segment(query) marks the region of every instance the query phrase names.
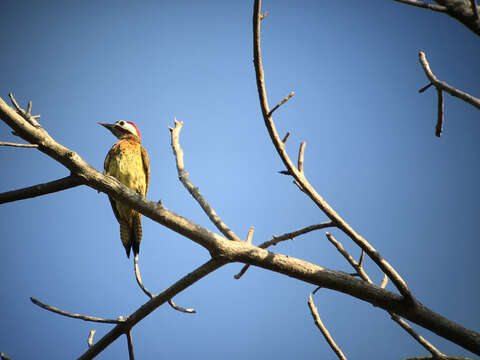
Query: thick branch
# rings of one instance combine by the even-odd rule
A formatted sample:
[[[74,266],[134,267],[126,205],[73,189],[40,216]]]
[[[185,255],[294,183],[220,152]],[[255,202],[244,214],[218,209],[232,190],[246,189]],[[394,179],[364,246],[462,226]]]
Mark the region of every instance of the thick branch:
[[[472,1],[468,0],[434,0],[439,4],[443,6],[447,9],[447,14],[452,17],[459,21],[476,34],[480,36],[480,20],[477,15],[478,11],[473,10]]]
[[[82,178],[75,176],[69,176],[53,181],[21,189],[0,193],[0,204],[31,198],[52,193],[61,191],[78,186],[84,184],[84,180]]]
[[[174,128],[169,128],[171,132],[171,144],[176,160],[177,170],[180,181],[202,208],[214,225],[230,240],[241,241],[239,237],[230,229],[223,222],[199,191],[199,189],[192,184],[189,179],[189,175],[184,166],[183,155],[183,151],[180,146],[179,139],[181,128],[182,130],[183,123],[174,119],[175,124]]]
[[[480,334],[465,328],[437,314],[420,304],[412,305],[400,296],[352,277],[347,274],[326,269],[295,258],[270,252],[242,241],[230,241],[170,211],[160,204],[152,202],[128,188],[112,177],[103,175],[88,164],[77,154],[54,141],[46,131],[31,125],[0,99],[0,116],[13,130],[27,141],[39,144],[39,150],[45,153],[64,165],[73,173],[85,180],[85,184],[94,189],[102,191],[155,221],[205,247],[215,258],[188,275],[148,302],[94,345],[83,358],[91,358],[98,353],[159,306],[204,276],[228,262],[242,262],[268,269],[309,283],[339,291],[395,313],[446,338],[471,351],[480,354]]]
[[[320,209],[368,255],[392,281],[403,296],[413,301],[413,297],[405,282],[397,272],[376,250],[373,246],[369,243],[359,234],[345,221],[336,212],[316,191],[306,178],[303,173],[298,170],[289,157],[285,149],[285,146],[279,136],[270,113],[266,91],[265,84],[261,53],[260,38],[260,22],[261,0],[255,0],[253,20],[253,42],[254,64],[256,72],[256,80],[260,103],[265,125],[279,156],[290,173],[301,186],[302,189]]]

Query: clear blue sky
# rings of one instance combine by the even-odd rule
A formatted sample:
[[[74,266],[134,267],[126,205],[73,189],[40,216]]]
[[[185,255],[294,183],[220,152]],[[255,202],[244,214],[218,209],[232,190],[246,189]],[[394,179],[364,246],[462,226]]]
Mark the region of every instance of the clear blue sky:
[[[441,139],[435,138],[436,98],[433,88],[421,95],[416,91],[428,83],[416,57],[424,49],[434,71],[442,80],[480,97],[480,39],[458,23],[444,15],[383,0],[366,1],[264,1],[263,8],[271,13],[262,23],[264,63],[270,102],[273,106],[293,89],[295,96],[275,114],[280,133],[292,132],[287,148],[294,159],[300,142],[306,140],[305,172],[320,194],[397,268],[421,302],[437,312],[479,332],[478,240],[480,128],[479,111],[447,94],[445,133]],[[17,0],[2,3],[2,41],[0,96],[6,100],[12,91],[23,105],[31,99],[44,127],[59,142],[72,149],[99,170],[103,168],[104,157],[116,139],[96,122],[135,121],[151,160],[151,181],[148,198],[210,229],[216,230],[178,181],[168,131],[174,117],[184,122],[181,142],[191,179],[227,224],[242,238],[255,225],[254,244],[326,219],[286,176],[276,174],[283,167],[269,140],[260,115],[252,59],[252,1],[126,1],[78,2]],[[86,351],[88,331],[97,328],[97,340],[112,327],[61,317],[30,304],[30,295],[67,311],[112,318],[131,313],[147,300],[136,284],[131,260],[126,258],[107,196],[83,186],[64,192],[0,206],[1,264],[0,349],[14,359],[71,359]],[[287,359],[335,358],[311,320],[306,301],[313,286],[254,267],[239,281],[232,279],[242,266],[233,263],[205,278],[174,299],[178,304],[198,310],[196,315],[181,314],[164,305],[133,329],[136,358]],[[347,356],[353,359],[392,359],[427,354],[385,314],[367,303],[323,289],[314,297],[323,320]],[[161,291],[208,259],[207,250],[145,218],[140,267],[146,287],[155,292]],[[1,169],[0,192],[31,185],[69,175],[61,165],[34,149],[0,148]],[[322,231],[281,244],[272,250],[337,270],[352,271],[326,239]],[[128,359],[126,340],[121,338],[100,355],[100,359]],[[422,329],[421,333],[449,355],[472,355]],[[18,141],[1,122],[1,141]],[[360,252],[341,234],[333,232],[356,257]],[[377,284],[382,276],[369,261],[365,267]]]

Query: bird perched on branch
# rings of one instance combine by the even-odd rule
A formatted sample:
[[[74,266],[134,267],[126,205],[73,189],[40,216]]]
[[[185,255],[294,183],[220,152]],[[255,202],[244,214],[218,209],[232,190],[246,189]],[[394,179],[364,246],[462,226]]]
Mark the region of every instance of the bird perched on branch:
[[[136,125],[132,122],[121,120],[112,124],[98,123],[111,131],[115,137],[119,139],[113,146],[108,153],[104,163],[104,174],[112,176],[131,189],[144,196],[146,195],[148,188],[150,173],[150,168],[148,154],[141,144],[141,138],[140,133]],[[128,258],[132,248],[135,257],[139,252],[139,248],[142,237],[142,233],[141,214],[122,203],[109,196],[110,202],[115,216],[120,225],[120,237]]]

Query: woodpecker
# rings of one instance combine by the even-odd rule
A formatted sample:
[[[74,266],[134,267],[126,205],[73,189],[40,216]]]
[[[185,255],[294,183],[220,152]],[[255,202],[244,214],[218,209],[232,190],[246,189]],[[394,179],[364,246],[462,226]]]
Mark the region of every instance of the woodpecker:
[[[148,188],[150,173],[150,169],[148,153],[141,144],[141,138],[140,133],[136,125],[132,122],[121,120],[112,124],[98,123],[111,131],[118,140],[109,151],[105,159],[104,166],[104,174],[112,176],[131,189],[144,196],[146,195]],[[109,196],[109,199],[115,216],[120,226],[120,237],[128,258],[132,248],[135,257],[139,252],[139,248],[142,237],[142,233],[141,214],[122,203]]]

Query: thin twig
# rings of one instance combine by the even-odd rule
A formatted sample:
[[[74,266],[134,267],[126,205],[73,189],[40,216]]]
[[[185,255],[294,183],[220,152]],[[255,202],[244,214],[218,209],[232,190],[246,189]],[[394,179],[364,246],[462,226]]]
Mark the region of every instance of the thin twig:
[[[71,175],[60,179],[45,183],[39,184],[25,188],[10,191],[2,193],[0,193],[0,204],[31,198],[52,193],[61,191],[81,185],[85,184],[85,180],[78,176]]]
[[[423,93],[424,92],[428,89],[434,84],[430,83],[428,84],[419,90],[418,91],[419,93]]]
[[[431,70],[425,54],[422,50],[419,53],[419,61],[427,77],[433,85],[437,88],[447,92],[451,95],[457,97],[466,102],[479,109],[480,109],[480,98],[477,98],[469,94],[455,88],[451,86],[445,82],[441,81],[435,76]]]
[[[249,244],[253,243],[252,242],[253,235],[254,231],[254,226],[251,226],[248,232],[247,237],[245,241]]]
[[[136,279],[138,284],[142,290],[150,299],[154,298],[154,295],[145,287],[141,278],[141,277],[138,264],[138,254],[136,254],[134,258],[134,268]],[[197,312],[194,309],[190,308],[184,308],[174,303],[172,299],[171,299],[169,300],[168,301],[169,305],[174,309],[181,312],[188,313],[193,313]]]
[[[212,259],[207,262],[192,272],[183,277],[168,288],[140,307],[136,311],[126,318],[125,322],[116,326],[108,333],[98,341],[81,356],[80,356],[78,360],[83,360],[92,359],[123,334],[130,329],[156,309],[174,296],[205,276],[216,270],[225,264],[224,260]]]
[[[132,338],[131,329],[126,333],[128,348],[129,356],[129,360],[133,360],[135,359],[133,347],[133,343]]]
[[[431,353],[434,359],[444,359],[447,357],[442,353],[434,346],[428,341],[420,335],[414,331],[408,323],[397,315],[390,313],[392,319],[397,323],[419,343],[426,349]]]
[[[347,235],[362,249],[364,249],[367,254],[380,268],[383,272],[387,274],[402,295],[411,303],[415,303],[415,300],[406,283],[400,275],[380,254],[372,245],[352,228],[325,200],[314,188],[308,181],[304,175],[298,171],[289,156],[277,132],[269,107],[265,83],[264,71],[262,61],[260,39],[261,38],[260,27],[261,0],[255,0],[253,18],[253,52],[257,89],[263,118],[268,132],[277,152],[287,169],[298,183],[301,185],[301,189],[336,225],[340,229]]]
[[[306,142],[305,141],[300,144],[298,159],[298,169],[300,173],[304,173],[304,167],[303,169],[304,159],[304,155],[306,144]]]
[[[261,15],[260,20],[263,20],[269,13],[270,12],[266,11]]]
[[[141,277],[138,264],[138,254],[135,254],[134,259],[134,269],[136,280],[139,286],[144,293],[151,299],[155,296],[145,287],[141,278]]]
[[[339,359],[343,360],[347,359],[341,350],[335,342],[327,328],[324,325],[319,315],[318,310],[313,301],[312,294],[309,294],[308,305],[315,323],[328,343]]]
[[[437,121],[435,129],[435,134],[437,137],[441,137],[442,132],[443,128],[444,118],[444,99],[443,92],[442,90],[437,88],[437,95],[438,99],[437,108]]]
[[[16,109],[17,113],[20,115],[32,125],[38,128],[40,125],[37,121],[36,119],[40,118],[40,115],[33,115],[31,114],[32,106],[32,101],[29,101],[27,111],[20,107],[18,103],[14,97],[12,93],[10,93],[9,96],[11,100],[12,103]]]
[[[120,321],[122,320],[107,319],[90,316],[83,315],[72,313],[70,313],[43,303],[34,297],[30,297],[30,300],[36,305],[46,310],[65,316],[86,321],[103,323],[120,324],[124,321]]]
[[[294,96],[294,92],[293,91],[289,93],[280,103],[273,107],[273,108],[268,114],[268,116],[271,116],[274,112],[275,111],[286,102],[292,97]]]
[[[169,301],[168,299],[168,304],[174,309],[181,312],[186,313],[196,313],[196,310],[192,308],[184,308],[180,306],[175,303],[174,303],[172,299],[170,299]]]
[[[387,285],[388,283],[388,277],[385,273],[384,276],[380,285],[380,288],[384,289]]]
[[[94,329],[90,331],[87,342],[89,348],[93,346],[93,338],[96,332],[96,330]]]
[[[196,187],[190,182],[188,172],[185,171],[183,156],[183,151],[180,146],[179,139],[181,128],[182,130],[183,123],[174,119],[175,127],[169,127],[171,134],[171,145],[176,159],[176,163],[179,179],[184,186],[199,204],[212,222],[229,240],[241,241],[239,237],[230,229],[225,224],[201,194],[198,188]]]
[[[11,358],[4,353],[2,351],[0,354],[0,359],[3,360],[11,360]]]
[[[449,12],[445,6],[425,3],[421,1],[415,0],[393,0],[404,4],[405,4],[427,9],[434,11],[445,13]]]
[[[290,135],[290,131],[289,133],[288,131],[282,140],[282,143],[285,144],[288,139]]]
[[[361,278],[371,284],[373,284],[372,280],[370,278],[364,270],[363,267],[358,264],[349,253],[345,250],[343,246],[339,241],[334,238],[334,236],[327,232],[326,235],[327,238],[336,248],[344,257],[351,265],[356,271]]]
[[[360,258],[358,262],[358,265],[361,266],[363,265],[364,258],[365,252],[362,248]]]
[[[0,142],[0,146],[8,146],[15,147],[32,148],[38,148],[38,145],[36,144],[22,144],[18,143],[4,142]]]
[[[257,246],[263,249],[265,249],[269,247],[277,244],[282,241],[288,240],[292,240],[296,237],[307,233],[313,231],[321,229],[335,226],[334,222],[327,222],[309,226],[304,228],[288,233],[278,236],[273,236],[272,240],[269,240]],[[248,269],[250,265],[246,264],[242,268],[238,274],[234,275],[235,279],[239,280]]]

